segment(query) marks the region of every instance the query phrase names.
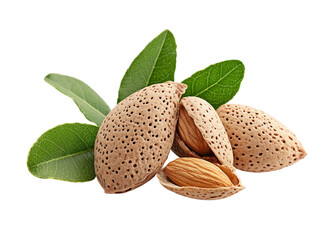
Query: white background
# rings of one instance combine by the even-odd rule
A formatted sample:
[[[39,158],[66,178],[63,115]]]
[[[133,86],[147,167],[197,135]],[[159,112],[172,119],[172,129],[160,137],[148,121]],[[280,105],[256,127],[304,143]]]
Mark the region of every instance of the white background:
[[[317,1],[250,1],[167,1],[32,1],[12,1],[0,1],[0,57],[1,139],[0,196],[1,239],[318,239],[318,150],[318,93],[319,39],[318,32],[319,18]],[[166,28],[173,32],[177,43],[177,63],[175,81],[181,81],[211,64],[230,59],[239,59],[245,64],[246,72],[240,90],[231,102],[248,105],[262,110],[276,117],[296,134],[306,149],[308,156],[294,165],[284,169],[268,173],[237,172],[247,189],[227,199],[212,201],[193,200],[175,194],[162,187],[156,178],[139,188],[128,193],[116,195],[106,195],[96,180],[85,183],[72,183],[54,180],[37,179],[28,172],[26,162],[29,149],[41,134],[54,126],[68,122],[88,122],[79,111],[73,101],[44,82],[43,77],[49,73],[66,74],[83,80],[99,93],[112,108],[116,105],[118,87],[127,68],[144,46]],[[171,152],[168,161],[177,157]]]

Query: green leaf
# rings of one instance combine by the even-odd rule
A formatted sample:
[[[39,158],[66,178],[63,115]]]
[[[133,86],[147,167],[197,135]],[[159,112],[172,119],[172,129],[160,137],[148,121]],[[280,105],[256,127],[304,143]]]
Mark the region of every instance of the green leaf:
[[[109,113],[110,109],[108,105],[104,101],[93,89],[83,82],[75,78],[63,75],[57,74],[49,74],[45,77],[45,81],[51,85],[64,94],[72,98],[77,105],[80,110],[88,120],[95,123],[99,126],[102,122],[107,114]]]
[[[192,96],[196,96],[201,98],[209,102],[216,110],[220,105],[224,104],[233,98],[238,91],[242,80],[244,76],[245,68],[242,62],[238,60],[230,60],[222,62],[210,66],[203,70],[197,72],[187,79],[182,82],[188,86],[186,91],[182,97]]]
[[[153,84],[162,83],[168,81],[174,81],[174,75],[176,64],[176,45],[175,40],[173,34],[169,30],[165,30],[148,44],[144,49],[134,60],[126,72],[121,82],[117,101],[118,103],[128,96],[135,92],[148,86]]]
[[[78,123],[73,123],[71,124],[65,124],[57,126],[44,133],[31,148],[28,156],[27,165],[30,172],[35,176],[41,178],[48,178],[74,182],[81,182],[93,180],[95,178],[94,161],[94,146],[95,140],[98,130],[98,126]]]

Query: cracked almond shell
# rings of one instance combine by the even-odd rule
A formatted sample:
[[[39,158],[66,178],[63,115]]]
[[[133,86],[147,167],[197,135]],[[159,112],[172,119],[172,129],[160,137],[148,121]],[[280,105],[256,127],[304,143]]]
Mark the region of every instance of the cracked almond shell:
[[[95,147],[95,170],[97,178],[106,193],[122,193],[136,188],[150,180],[161,168],[166,160],[173,142],[179,110],[179,100],[186,88],[185,84],[170,82],[152,85],[132,94],[118,104],[106,117],[100,127],[96,138]]]
[[[241,183],[239,179],[235,174],[235,170],[232,166],[215,164],[215,166],[219,167],[229,178],[233,185],[229,187],[207,188],[190,186],[179,186],[169,179],[166,173],[165,168],[160,170],[157,174],[157,176],[160,182],[165,188],[178,194],[187,197],[196,199],[207,200],[213,200],[222,199],[228,197],[237,193],[245,188]],[[215,163],[210,163],[213,164]]]
[[[218,108],[217,112],[224,125],[229,137],[234,153],[234,166],[239,169],[252,172],[263,172],[277,170],[291,165],[306,156],[306,153],[301,143],[293,133],[281,123],[269,115],[261,111],[248,106],[233,104],[226,104]]]
[[[176,131],[174,142],[172,147],[172,151],[179,157],[191,157],[200,158],[216,163],[233,165],[233,155],[231,145],[224,127],[223,124],[214,108],[206,101],[200,98],[196,97],[185,97],[181,99],[180,104],[184,107],[188,114],[193,120],[198,129],[202,135],[203,138],[206,142],[212,151],[213,155],[211,156],[201,156],[189,148],[181,138]]]

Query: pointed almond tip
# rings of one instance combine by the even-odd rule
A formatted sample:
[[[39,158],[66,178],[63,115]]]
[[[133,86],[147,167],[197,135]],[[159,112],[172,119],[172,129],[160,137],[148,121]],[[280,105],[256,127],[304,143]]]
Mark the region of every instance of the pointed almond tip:
[[[302,159],[306,157],[307,155],[307,153],[304,148],[300,148],[302,149],[299,149],[300,155],[300,159]]]
[[[182,95],[186,90],[187,89],[187,85],[182,83],[174,83],[176,87],[176,95],[177,93],[179,97],[179,99]]]

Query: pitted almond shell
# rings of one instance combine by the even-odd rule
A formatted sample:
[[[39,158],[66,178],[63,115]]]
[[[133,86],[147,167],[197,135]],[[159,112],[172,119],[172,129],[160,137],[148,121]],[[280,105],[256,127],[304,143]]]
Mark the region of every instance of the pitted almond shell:
[[[179,100],[187,86],[181,83],[167,82],[160,84],[152,85],[132,94],[118,104],[106,117],[101,125],[96,138],[95,147],[95,170],[97,178],[106,193],[121,193],[134,189],[148,181],[160,170],[167,158],[173,142],[179,110]]]
[[[177,185],[170,180],[164,170],[165,169],[161,169],[157,174],[157,176],[160,182],[165,188],[178,194],[187,197],[196,199],[207,200],[215,200],[225,198],[237,193],[245,188],[241,183],[239,179],[235,174],[235,170],[232,166],[215,164],[217,166],[226,174],[231,181],[234,186],[228,187],[211,188],[191,187],[193,186],[182,187]]]
[[[229,140],[225,129],[218,115],[212,106],[206,101],[200,98],[196,97],[183,97],[180,103],[185,109],[191,118],[194,120],[194,124],[197,126],[203,137],[214,154],[214,156],[200,156],[189,148],[182,140],[176,131],[174,142],[172,147],[172,151],[179,157],[191,157],[200,158],[216,163],[233,165],[233,155],[231,145]]]
[[[239,169],[252,172],[263,172],[277,170],[291,165],[306,156],[306,153],[301,143],[293,133],[281,123],[269,115],[261,111],[248,106],[233,104],[227,104],[218,108],[217,112],[224,125],[229,137],[234,153],[234,166]]]

